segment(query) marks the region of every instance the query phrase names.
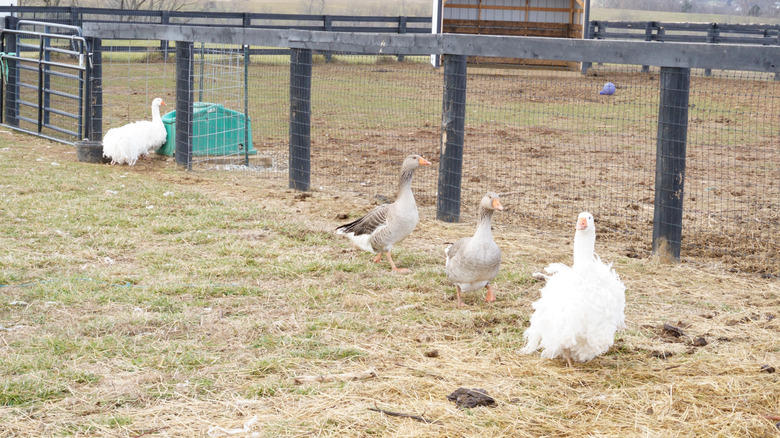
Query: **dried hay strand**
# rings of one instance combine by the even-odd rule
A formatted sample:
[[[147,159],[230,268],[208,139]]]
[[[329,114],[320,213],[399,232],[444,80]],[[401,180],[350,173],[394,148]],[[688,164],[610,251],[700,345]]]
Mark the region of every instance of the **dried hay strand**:
[[[333,234],[339,215],[367,211],[372,199],[319,189],[306,197],[243,173],[174,172],[158,163],[144,162],[131,169],[82,165],[68,148],[14,135],[15,144],[0,152],[0,184],[15,188],[4,193],[9,234],[1,234],[4,283],[0,305],[0,326],[15,329],[0,331],[0,372],[3,376],[0,436],[203,436],[244,429],[234,436],[519,436],[777,436],[773,415],[780,415],[779,374],[762,371],[762,365],[780,365],[780,287],[776,280],[729,272],[712,265],[658,265],[646,258],[631,258],[607,242],[597,241],[598,255],[613,263],[627,287],[626,328],[606,354],[574,367],[517,353],[541,284],[530,275],[551,262],[571,263],[571,233],[557,235],[498,221],[493,232],[505,258],[496,285],[497,303],[488,306],[477,293],[466,295],[467,309],[455,308],[452,289],[441,272],[444,242],[473,233],[473,219],[457,225],[436,222],[430,209],[421,209],[422,222],[412,236],[394,248],[394,257],[414,270],[410,275],[396,275]],[[459,409],[446,397],[458,387],[483,388],[496,400],[496,406]],[[296,376],[347,375],[375,369],[376,378],[295,384]],[[93,233],[78,233],[81,221],[70,227],[60,207],[71,217],[90,217]],[[102,191],[124,183],[124,198],[102,199]],[[373,407],[424,418],[434,423],[370,412]],[[663,331],[664,323],[681,329],[678,337]],[[62,164],[54,170],[44,165],[55,159]],[[171,216],[186,227],[165,222]],[[693,345],[701,336],[707,345]]]

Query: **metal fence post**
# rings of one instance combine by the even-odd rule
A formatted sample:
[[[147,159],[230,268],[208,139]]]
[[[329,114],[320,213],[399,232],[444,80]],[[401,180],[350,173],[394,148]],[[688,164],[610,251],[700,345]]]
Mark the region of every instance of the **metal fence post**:
[[[719,38],[719,31],[717,23],[711,23],[707,33],[706,43],[717,43]],[[705,76],[709,77],[712,73],[712,69],[708,68],[704,72]]]
[[[160,50],[163,60],[167,60],[170,47],[168,40],[160,40]],[[161,23],[166,25],[170,23],[170,12],[164,9],[161,13]]]
[[[5,59],[5,69],[7,69],[6,76],[4,103],[4,123],[11,126],[19,127],[19,118],[18,120],[19,108],[18,99],[19,95],[18,74],[18,61],[11,59]],[[4,52],[9,53],[17,53],[17,35],[10,33],[5,35],[4,48]],[[16,29],[18,24],[19,18],[12,16],[7,16],[5,19],[5,29]]]
[[[327,31],[332,31],[332,16],[330,15],[325,15],[323,21],[324,19],[324,30]],[[332,52],[329,51],[325,53],[326,62],[330,63],[332,60]]]
[[[690,68],[662,67],[660,78],[660,99],[657,140],[654,217],[653,226],[653,254],[665,262],[679,262],[682,236],[683,207],[689,96],[690,78]]]
[[[399,34],[403,34],[407,33],[407,17],[405,16],[399,16],[399,21],[398,32]],[[404,62],[405,57],[403,56],[405,55],[398,55],[397,57],[397,61],[400,62]]]
[[[191,170],[192,166],[192,147],[191,134],[193,114],[193,81],[192,42],[176,41],[176,132],[175,157],[178,169]]]
[[[87,63],[89,73],[87,76],[89,81],[88,90],[89,99],[87,105],[88,117],[87,117],[89,140],[96,141],[101,141],[103,136],[102,127],[102,41],[98,38],[89,38],[89,42],[92,52],[91,63]]]
[[[776,40],[775,43],[776,45],[780,45],[780,26],[775,26],[775,31],[777,32],[775,40]],[[775,72],[774,79],[776,81],[780,81],[780,72]]]
[[[72,26],[76,26],[81,27],[82,23],[80,18],[79,9],[77,6],[71,6],[70,9],[70,15],[69,24]]]
[[[290,112],[289,135],[289,188],[305,191],[309,190],[310,184],[310,143],[311,121],[311,90],[312,68],[312,49],[298,49],[292,48],[291,52],[290,69]]]
[[[448,222],[458,222],[460,214],[462,169],[465,123],[467,72],[467,55],[444,55],[444,87],[442,122],[442,149],[440,153],[437,207],[437,219]]]
[[[645,29],[645,41],[652,41],[653,28],[655,27],[655,22],[646,22]],[[648,73],[649,71],[649,65],[643,65],[641,71],[643,73]]]

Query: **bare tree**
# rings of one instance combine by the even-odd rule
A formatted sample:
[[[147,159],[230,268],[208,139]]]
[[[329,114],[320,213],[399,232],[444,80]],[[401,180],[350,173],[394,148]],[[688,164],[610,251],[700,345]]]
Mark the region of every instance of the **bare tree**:
[[[326,0],[303,0],[301,8],[301,13],[309,15],[318,15],[325,14],[326,6]]]
[[[111,0],[103,3],[108,3],[107,7],[112,7],[125,10],[168,10],[175,11],[180,10],[198,5],[202,6],[204,2],[201,0]]]

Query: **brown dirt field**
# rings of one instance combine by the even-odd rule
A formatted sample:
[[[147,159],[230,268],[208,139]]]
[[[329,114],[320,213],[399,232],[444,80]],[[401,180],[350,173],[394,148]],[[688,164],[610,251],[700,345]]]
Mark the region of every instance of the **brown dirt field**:
[[[558,235],[568,229],[568,220],[584,209],[593,212],[600,224],[603,238],[622,248],[624,255],[645,256],[651,253],[654,203],[656,125],[658,109],[658,73],[642,74],[633,69],[597,66],[592,74],[521,69],[500,70],[470,67],[462,187],[462,218],[467,221],[474,213],[472,205],[488,190],[511,194],[513,202],[501,221],[508,224],[528,224],[543,234]],[[683,226],[682,257],[688,261],[766,275],[779,275],[780,183],[780,83],[749,73],[722,73],[710,78],[694,71],[691,82]],[[442,73],[424,64],[388,61],[358,66],[347,62],[315,63],[312,97],[311,185],[388,199],[393,196],[397,162],[410,153],[418,153],[437,163],[441,145],[440,124]],[[249,161],[271,160],[273,172],[262,172],[265,177],[285,180],[288,160],[287,89],[289,66],[253,64],[250,68],[250,115],[253,120],[254,145],[260,153]],[[429,173],[414,183],[422,206],[436,208],[437,174]],[[120,89],[126,72],[121,64],[106,67],[107,75],[113,75],[106,90]],[[107,121],[135,117],[124,113],[136,107],[114,98],[119,107],[106,109]],[[598,91],[606,80],[618,84],[615,96],[599,96]],[[200,158],[196,165],[209,167],[209,160]],[[169,86],[155,94],[170,94]]]

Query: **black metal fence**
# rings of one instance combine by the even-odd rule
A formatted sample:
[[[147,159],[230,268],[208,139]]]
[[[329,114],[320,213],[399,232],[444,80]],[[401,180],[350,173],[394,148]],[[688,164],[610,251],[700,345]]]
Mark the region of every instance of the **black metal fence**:
[[[743,24],[670,22],[648,21],[604,21],[596,20],[589,23],[588,38],[597,39],[630,39],[648,41],[715,43],[720,44],[743,44],[780,45],[780,24]]]
[[[298,189],[346,190],[381,199],[392,198],[400,159],[412,151],[438,162],[439,172],[418,172],[414,182],[421,214],[446,220],[464,220],[473,216],[475,203],[488,189],[506,194],[507,213],[497,218],[497,226],[520,226],[544,236],[569,232],[571,218],[584,209],[595,213],[605,243],[633,258],[654,252],[665,257],[721,263],[730,268],[776,276],[779,272],[780,198],[780,85],[773,80],[780,48],[616,41],[553,40],[533,38],[439,35],[340,34],[294,30],[257,30],[229,34],[204,28],[186,30],[184,26],[85,24],[86,35],[103,39],[157,39],[179,34],[177,63],[158,53],[103,53],[103,129],[146,117],[150,100],[157,96],[176,103],[176,161],[184,167],[212,165],[252,172]],[[186,137],[192,136],[199,102],[222,99],[229,109],[247,112],[255,154],[196,155]],[[464,63],[471,54],[595,63],[588,75],[567,71],[487,68]],[[284,47],[291,55],[242,55],[246,47]],[[225,75],[225,62],[246,73],[240,81]],[[429,55],[445,55],[444,69],[433,69]],[[598,94],[606,81],[615,84],[615,94]],[[358,53],[326,60],[327,53]],[[703,76],[704,69],[718,69],[710,77]],[[652,66],[644,74],[640,65]],[[184,37],[197,34],[195,42]]]

